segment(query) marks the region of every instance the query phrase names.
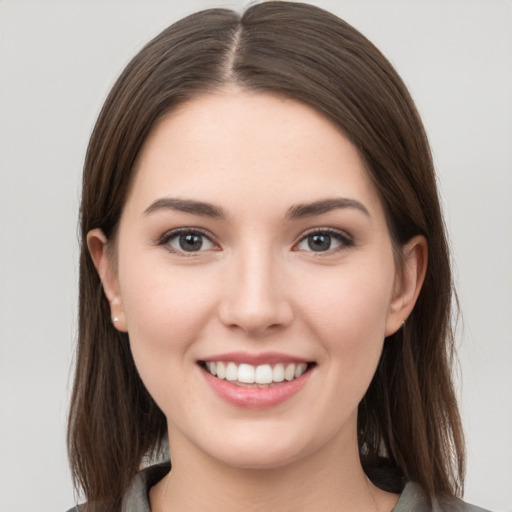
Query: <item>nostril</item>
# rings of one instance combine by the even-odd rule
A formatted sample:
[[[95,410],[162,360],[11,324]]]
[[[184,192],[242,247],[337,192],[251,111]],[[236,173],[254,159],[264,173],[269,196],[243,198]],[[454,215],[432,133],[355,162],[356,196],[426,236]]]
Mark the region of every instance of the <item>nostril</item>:
[[[256,304],[254,299],[249,303],[233,299],[233,301],[224,303],[219,310],[219,315],[223,324],[233,330],[239,329],[251,335],[258,336],[262,335],[270,331],[274,332],[290,324],[293,315],[288,304],[274,304],[270,303],[262,304]]]
[[[225,276],[224,285],[224,291],[218,310],[219,316],[224,325],[232,329],[240,329],[249,334],[258,336],[268,331],[275,331],[289,324],[292,318],[292,309],[287,296],[283,291],[287,289],[279,281],[279,275],[276,262],[270,260],[267,253],[264,254],[252,247],[233,261],[232,274]]]

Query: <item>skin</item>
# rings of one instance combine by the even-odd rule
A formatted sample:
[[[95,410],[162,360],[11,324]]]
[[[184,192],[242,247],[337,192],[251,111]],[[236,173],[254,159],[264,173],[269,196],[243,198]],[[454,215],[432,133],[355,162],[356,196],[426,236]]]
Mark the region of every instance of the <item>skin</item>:
[[[89,232],[89,248],[111,306],[116,328],[128,332],[134,360],[147,388],[166,416],[173,467],[171,474],[151,490],[152,511],[239,510],[241,502],[247,510],[323,511],[391,510],[399,497],[379,490],[369,482],[360,466],[356,435],[357,407],[375,373],[385,337],[395,332],[411,312],[423,282],[426,264],[426,241],[416,236],[403,248],[405,265],[397,270],[383,207],[357,150],[333,123],[310,107],[292,100],[230,88],[191,100],[170,113],[150,134],[137,161],[134,182],[122,213],[117,240],[110,246],[100,230]],[[272,351],[315,362],[304,388],[283,403],[273,407],[250,409],[234,406],[219,398],[207,384],[198,360],[233,351],[255,354]],[[165,208],[146,209],[164,197],[208,202],[225,211],[225,219]],[[293,206],[336,197],[357,201],[366,211],[352,206],[292,219],[287,214]],[[206,233],[201,250],[185,253],[171,230],[185,228]],[[335,230],[330,243],[315,251],[310,246],[312,231],[325,237],[326,229]]]

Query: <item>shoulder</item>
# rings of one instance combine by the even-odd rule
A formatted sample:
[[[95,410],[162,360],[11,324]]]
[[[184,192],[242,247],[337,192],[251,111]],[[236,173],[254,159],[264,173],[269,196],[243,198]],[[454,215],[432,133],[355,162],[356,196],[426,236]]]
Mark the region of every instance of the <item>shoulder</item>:
[[[395,507],[392,512],[409,512],[413,510],[416,512],[491,512],[487,510],[467,503],[459,499],[450,497],[436,499],[430,506],[421,486],[410,481],[405,487]]]
[[[130,487],[125,494],[121,508],[122,512],[150,512],[149,499],[149,492],[151,488],[163,478],[170,471],[170,463],[166,462],[150,466],[140,471],[134,479]]]
[[[138,472],[131,484],[124,494],[120,510],[122,512],[150,512],[149,499],[149,492],[152,486],[162,479],[167,474],[170,469],[170,463],[166,462],[150,466]],[[85,512],[86,505],[77,505],[66,512]]]

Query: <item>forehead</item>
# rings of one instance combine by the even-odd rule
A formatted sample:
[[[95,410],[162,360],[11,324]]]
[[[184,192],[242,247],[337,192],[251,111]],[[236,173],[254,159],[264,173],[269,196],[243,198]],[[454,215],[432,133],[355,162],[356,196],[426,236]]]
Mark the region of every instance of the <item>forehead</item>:
[[[213,202],[237,201],[246,204],[258,204],[264,209],[270,204],[282,204],[284,209],[291,202],[307,202],[327,195],[345,197],[351,195],[368,203],[369,209],[381,209],[380,201],[358,151],[334,122],[308,105],[294,100],[273,95],[236,90],[226,90],[203,95],[182,104],[163,118],[150,134],[142,149],[137,162],[133,187],[128,201],[141,202],[140,208],[158,196],[202,196]]]

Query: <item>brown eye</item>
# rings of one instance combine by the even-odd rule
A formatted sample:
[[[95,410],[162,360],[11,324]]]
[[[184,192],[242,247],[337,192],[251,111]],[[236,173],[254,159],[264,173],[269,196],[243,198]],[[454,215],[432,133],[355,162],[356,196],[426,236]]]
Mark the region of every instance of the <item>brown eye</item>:
[[[199,231],[187,229],[182,229],[178,230],[174,230],[165,234],[160,240],[159,244],[167,247],[169,251],[180,254],[187,253],[195,253],[204,251],[214,249],[216,246],[207,235]]]
[[[188,252],[192,252],[199,251],[203,245],[203,239],[202,235],[194,234],[188,234],[184,235],[180,235],[178,238],[178,244],[180,249]]]
[[[352,239],[343,233],[336,230],[320,230],[308,234],[302,238],[296,246],[296,250],[312,252],[325,252],[334,251],[353,245]]]
[[[307,237],[307,243],[309,248],[313,251],[326,251],[331,249],[332,237],[328,234],[315,234]]]

